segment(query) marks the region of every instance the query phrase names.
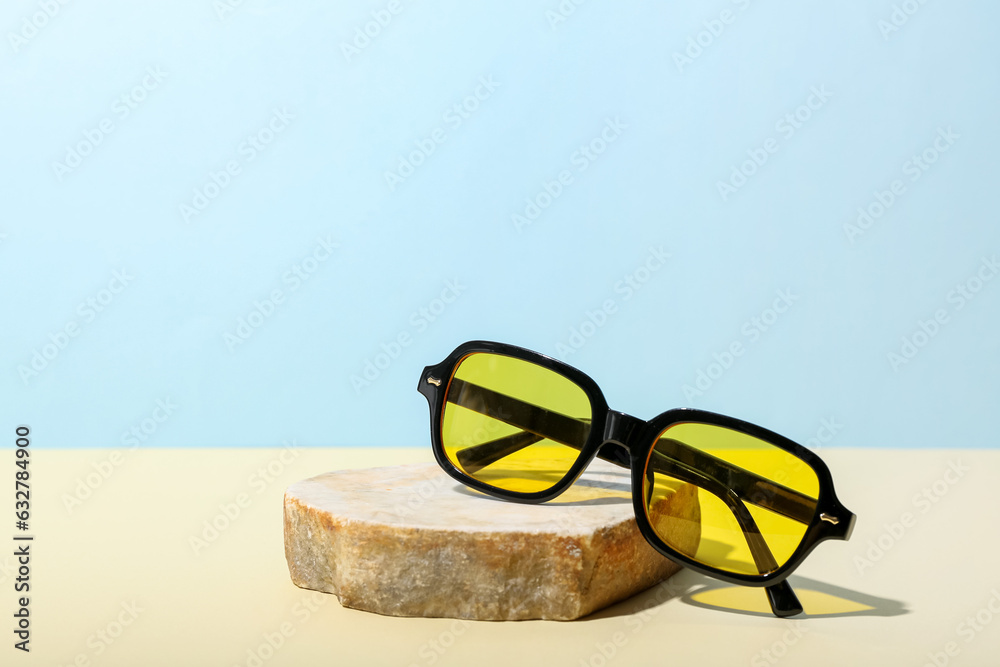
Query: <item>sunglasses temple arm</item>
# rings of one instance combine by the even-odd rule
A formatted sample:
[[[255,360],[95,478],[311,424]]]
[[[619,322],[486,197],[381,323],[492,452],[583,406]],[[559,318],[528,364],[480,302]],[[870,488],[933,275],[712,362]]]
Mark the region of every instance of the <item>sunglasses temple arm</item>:
[[[732,501],[730,507],[737,519],[743,532],[758,570],[762,572],[770,572],[778,569],[778,565],[759,528],[746,507],[740,500],[727,494]],[[769,604],[775,616],[783,618],[802,613],[803,609],[787,579],[765,588]]]
[[[464,469],[470,474],[543,439],[549,439],[578,450],[582,449],[589,433],[590,421],[566,416],[454,377],[445,400],[449,402],[510,425],[521,430],[514,434],[462,449],[456,456]],[[596,457],[627,469],[631,467],[631,459],[627,448],[609,441],[601,447]]]
[[[540,441],[544,437],[529,431],[519,431],[513,434],[457,451],[456,457],[466,473],[472,474],[499,460],[515,453],[528,446]]]
[[[579,450],[584,446],[591,427],[589,421],[571,417],[536,406],[506,395],[454,377],[450,384],[446,400],[454,404],[517,428],[518,432],[463,449],[457,453],[457,457],[464,470],[471,474],[503,458],[544,439],[549,439]],[[607,460],[625,467],[630,467],[627,450],[623,450],[625,456],[623,460]]]
[[[448,401],[518,428],[534,437],[520,433],[463,449],[459,455],[460,462],[471,473],[542,439],[549,439],[580,450],[589,434],[589,422],[557,413],[454,377],[447,396]],[[678,446],[677,457],[697,469],[703,469],[713,472],[713,477],[730,480],[741,497],[756,505],[808,525],[812,522],[816,501],[792,490],[673,440],[668,440]],[[596,457],[625,468],[630,468],[630,455],[625,447],[610,442],[603,444]]]
[[[460,450],[456,453],[456,457],[462,468],[467,474],[472,474],[500,460],[544,439],[546,437],[530,431],[520,431],[513,434]],[[612,443],[608,443],[603,446],[597,457],[624,468],[630,468],[630,462],[627,450]],[[561,443],[579,450],[581,446],[570,443]]]
[[[467,472],[472,473],[543,439],[548,438],[579,450],[586,439],[577,437],[579,425],[590,426],[585,422],[540,408],[488,389],[455,379],[451,382],[456,393],[449,392],[448,400],[523,430],[507,436],[461,450],[457,455],[459,462]],[[718,497],[729,507],[737,519],[759,571],[768,572],[777,569],[777,564],[746,506],[715,478],[706,475],[654,449],[655,463],[646,471],[650,478],[654,472],[662,472],[704,488]],[[766,588],[767,597],[774,614],[780,618],[802,613],[802,607],[787,580]],[[631,466],[628,449],[614,443],[606,443],[597,454],[599,458],[626,468]],[[668,441],[693,452],[677,440]],[[725,463],[706,454],[707,459]],[[740,471],[730,466],[724,466],[727,470]],[[752,482],[767,482],[758,478]],[[559,429],[573,423],[572,427]]]
[[[711,476],[684,463],[671,458],[653,449],[654,463],[650,468],[655,471],[695,485],[714,495],[724,502],[737,520],[751,553],[752,557],[759,572],[764,573],[778,570],[778,565],[759,528],[745,504],[723,483]],[[782,618],[802,613],[802,607],[790,585],[786,580],[766,588],[766,594],[773,613]]]
[[[792,588],[786,579],[779,583],[765,588],[765,591],[771,608],[774,615],[781,618],[785,618],[799,614],[803,612],[802,606]]]
[[[740,499],[806,525],[811,524],[815,513],[817,500],[772,481],[759,477],[753,473],[672,438],[661,438],[651,451],[658,456],[652,460],[654,467],[666,461],[671,461],[702,473],[708,478],[719,481],[726,488],[731,488]]]
[[[651,478],[654,472],[662,473],[704,489],[724,502],[737,520],[759,572],[770,572],[778,569],[778,565],[752,516],[743,503],[721,482],[703,472],[654,450],[654,464],[647,468],[646,501],[648,505],[653,486]],[[526,431],[520,432],[460,451],[457,456],[460,464],[470,474],[533,443],[543,439],[540,435]],[[767,597],[774,614],[779,617],[786,617],[802,613],[802,608],[787,580],[766,588]],[[627,467],[628,451],[610,442],[611,446],[607,460]],[[614,460],[623,455],[627,458],[623,461]],[[476,450],[473,455],[468,454],[472,450]],[[670,443],[683,444],[676,441]]]

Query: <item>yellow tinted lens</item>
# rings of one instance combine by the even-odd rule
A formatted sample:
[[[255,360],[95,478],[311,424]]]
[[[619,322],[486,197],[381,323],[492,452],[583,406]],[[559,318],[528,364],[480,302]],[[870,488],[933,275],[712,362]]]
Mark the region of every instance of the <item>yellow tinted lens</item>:
[[[552,487],[566,474],[576,459],[589,434],[592,409],[589,399],[581,387],[560,374],[527,361],[493,353],[472,353],[460,361],[450,382],[442,416],[441,433],[446,456],[457,468],[479,481],[504,490],[528,493],[543,491]]]
[[[815,514],[820,484],[816,473],[805,461],[760,439],[721,426],[699,423],[677,423],[660,432],[646,465],[644,488],[647,516],[654,531],[664,542],[702,564],[728,572],[755,575],[769,573],[784,565],[801,543],[804,535]],[[697,501],[693,502],[692,486],[697,489]]]

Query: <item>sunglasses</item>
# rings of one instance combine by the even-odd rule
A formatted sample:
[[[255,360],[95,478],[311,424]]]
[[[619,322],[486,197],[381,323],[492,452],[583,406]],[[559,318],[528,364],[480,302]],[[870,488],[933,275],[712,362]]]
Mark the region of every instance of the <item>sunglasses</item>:
[[[662,555],[697,572],[734,584],[764,587],[773,613],[780,618],[802,613],[802,607],[786,578],[820,541],[850,538],[856,517],[837,500],[828,468],[814,453],[778,434],[741,420],[696,409],[671,409],[647,421],[610,409],[596,383],[580,371],[547,356],[508,344],[476,341],[461,344],[442,362],[424,369],[417,389],[429,401],[432,445],[437,462],[453,479],[491,496],[516,502],[540,503],[554,499],[572,485],[595,457],[631,470],[632,497],[638,528],[648,543]]]

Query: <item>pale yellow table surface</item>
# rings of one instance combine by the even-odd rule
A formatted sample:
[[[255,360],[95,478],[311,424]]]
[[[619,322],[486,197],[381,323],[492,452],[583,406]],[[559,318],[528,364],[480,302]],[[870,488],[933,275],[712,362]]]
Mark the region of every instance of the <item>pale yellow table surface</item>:
[[[110,451],[32,451],[31,653],[14,650],[15,577],[12,463],[7,465],[6,528],[0,532],[0,601],[3,665],[175,666],[444,665],[728,665],[925,665],[1000,665],[1000,517],[1000,452],[977,450],[827,450],[820,453],[831,467],[840,499],[859,516],[852,541],[822,543],[791,578],[807,613],[791,621],[770,616],[762,590],[726,586],[686,570],[661,586],[579,621],[470,622],[388,617],[342,608],[335,597],[296,588],[289,580],[282,544],[282,494],[289,483],[330,470],[431,460],[428,449],[277,449],[129,450],[89,497],[68,510],[66,502],[81,481],[110,458]],[[213,518],[224,529],[193,547]]]

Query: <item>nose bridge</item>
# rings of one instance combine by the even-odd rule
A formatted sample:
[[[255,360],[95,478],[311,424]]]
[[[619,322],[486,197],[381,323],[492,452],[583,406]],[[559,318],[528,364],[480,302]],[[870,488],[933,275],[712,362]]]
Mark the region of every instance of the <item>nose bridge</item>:
[[[631,444],[633,435],[646,423],[640,419],[622,412],[612,410],[608,413],[603,436],[603,443],[611,442],[627,447]]]

